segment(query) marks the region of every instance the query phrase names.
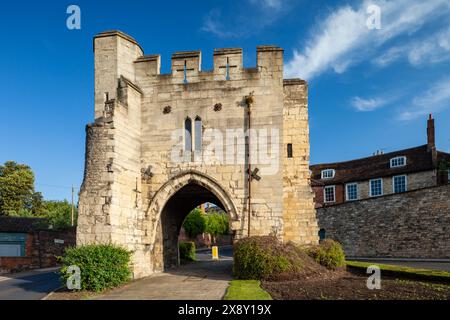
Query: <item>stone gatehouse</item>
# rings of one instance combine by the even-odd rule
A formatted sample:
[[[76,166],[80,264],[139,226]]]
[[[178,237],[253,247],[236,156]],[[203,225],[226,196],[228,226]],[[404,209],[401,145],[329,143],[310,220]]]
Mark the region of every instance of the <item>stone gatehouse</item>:
[[[309,162],[308,96],[306,82],[299,79],[283,80],[283,49],[273,46],[261,46],[257,48],[257,67],[244,69],[242,49],[214,49],[214,66],[212,71],[201,71],[201,51],[178,52],[172,55],[170,74],[160,74],[161,59],[160,55],[145,55],[141,47],[133,38],[119,31],[109,31],[97,35],[94,40],[95,64],[95,122],[87,126],[85,174],[79,198],[79,213],[77,240],[78,245],[93,243],[115,243],[133,251],[133,271],[136,279],[178,264],[178,235],[185,217],[195,207],[207,201],[218,205],[229,214],[235,240],[250,235],[275,235],[282,240],[306,244],[318,242],[318,229],[310,183]]]

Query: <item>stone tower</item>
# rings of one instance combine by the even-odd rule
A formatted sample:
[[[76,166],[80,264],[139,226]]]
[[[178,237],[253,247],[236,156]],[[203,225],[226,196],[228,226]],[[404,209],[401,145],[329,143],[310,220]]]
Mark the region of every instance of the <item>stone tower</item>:
[[[95,122],[87,126],[86,155],[84,181],[80,192],[77,240],[78,245],[94,243],[114,243],[133,251],[133,272],[136,279],[178,264],[178,235],[185,217],[195,207],[206,202],[211,202],[223,208],[230,216],[230,226],[236,240],[251,235],[274,235],[284,241],[292,241],[303,244],[317,243],[318,231],[310,182],[309,163],[309,139],[307,82],[297,79],[283,80],[283,49],[273,46],[261,46],[257,48],[257,67],[244,69],[242,50],[234,48],[214,50],[214,68],[210,71],[201,71],[201,51],[178,52],[172,55],[171,74],[160,74],[160,55],[145,55],[139,44],[131,37],[119,31],[110,31],[98,34],[94,40],[95,62]]]

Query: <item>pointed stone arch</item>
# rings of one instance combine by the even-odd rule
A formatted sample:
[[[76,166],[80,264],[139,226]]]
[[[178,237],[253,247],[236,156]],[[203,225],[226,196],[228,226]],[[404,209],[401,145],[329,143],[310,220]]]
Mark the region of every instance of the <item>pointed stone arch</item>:
[[[213,178],[201,172],[194,170],[188,170],[179,173],[171,178],[156,192],[149,205],[146,216],[150,223],[149,226],[151,230],[147,230],[147,234],[150,238],[150,244],[154,245],[157,233],[158,224],[161,218],[162,211],[170,199],[186,186],[194,184],[203,187],[213,194],[221,202],[216,205],[222,205],[224,210],[228,213],[231,221],[238,221],[239,219],[237,208],[229,192],[217,181]]]

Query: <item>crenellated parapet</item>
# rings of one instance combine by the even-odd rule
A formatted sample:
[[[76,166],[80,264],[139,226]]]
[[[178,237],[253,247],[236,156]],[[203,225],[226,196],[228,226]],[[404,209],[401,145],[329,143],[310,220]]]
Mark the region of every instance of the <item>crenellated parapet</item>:
[[[223,81],[269,79],[282,84],[283,78],[283,49],[276,46],[257,46],[257,63],[255,68],[243,68],[243,52],[241,48],[225,48],[215,49],[213,53],[213,69],[209,71],[202,71],[202,52],[198,50],[172,53],[170,74],[161,74],[161,56],[157,54],[145,55],[143,49],[135,39],[120,31],[107,31],[97,35],[94,40],[94,45],[96,68],[96,104],[100,109],[104,102],[103,96],[106,92],[112,98],[116,98],[114,93],[116,84],[114,80],[122,76],[137,84],[148,81],[155,84],[159,83],[184,84],[206,81]]]

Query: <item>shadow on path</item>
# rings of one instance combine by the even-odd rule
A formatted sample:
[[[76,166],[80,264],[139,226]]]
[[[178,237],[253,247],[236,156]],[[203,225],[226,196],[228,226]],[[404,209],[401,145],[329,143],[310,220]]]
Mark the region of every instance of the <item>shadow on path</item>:
[[[228,251],[224,250],[223,255],[221,254],[219,262],[211,260],[209,251],[199,251],[197,255],[198,261],[184,265],[176,269],[135,281],[99,297],[100,300],[221,300],[224,296],[229,285],[229,281],[232,280],[232,270],[233,260]]]

